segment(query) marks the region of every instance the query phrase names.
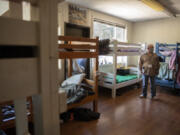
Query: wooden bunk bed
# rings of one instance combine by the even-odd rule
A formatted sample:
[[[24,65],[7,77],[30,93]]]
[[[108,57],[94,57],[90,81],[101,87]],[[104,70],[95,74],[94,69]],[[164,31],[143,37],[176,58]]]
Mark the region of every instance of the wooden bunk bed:
[[[139,44],[129,43],[119,42],[116,40],[115,40],[110,43],[110,53],[104,56],[112,56],[113,58],[113,64],[105,65],[106,67],[100,66],[99,69],[100,74],[99,81],[99,86],[105,87],[111,89],[112,89],[112,97],[115,98],[116,96],[116,90],[123,87],[138,83],[141,81],[140,74],[138,67],[128,67],[129,69],[130,74],[133,74],[137,76],[131,76],[129,80],[122,80],[122,82],[117,82],[117,74],[118,76],[117,69],[117,57],[120,56],[138,56],[142,55],[145,51],[146,49],[146,45],[144,44]],[[106,71],[103,69],[108,68]],[[121,76],[119,76],[120,78],[121,80]]]
[[[10,127],[15,127],[16,129],[14,134],[19,135],[29,135],[28,123],[28,119],[32,119],[31,115],[27,116],[27,97],[32,97],[33,99],[29,109],[31,113],[33,104],[33,127],[35,135],[41,135],[60,134],[59,118],[58,107],[58,85],[57,76],[56,72],[58,71],[57,62],[57,55],[58,57],[57,48],[57,15],[58,11],[57,9],[58,1],[54,0],[44,0],[40,1],[34,0],[7,0],[9,7],[7,11],[12,11],[12,13],[8,14],[8,18],[5,14],[0,15],[0,30],[1,28],[0,37],[0,83],[1,88],[0,93],[0,109],[5,105],[9,105],[14,104],[15,114],[15,120],[3,121],[3,117],[2,110],[0,110],[0,129],[4,129]],[[24,20],[23,12],[22,7],[24,1],[31,5],[28,9],[32,13],[30,16],[30,20]],[[15,16],[14,16],[13,12],[19,9]],[[31,6],[36,6],[31,8],[36,11],[30,10]],[[28,14],[27,9],[25,14]],[[32,21],[35,19],[36,21]]]
[[[86,38],[75,37],[67,36],[59,36],[59,41],[61,41],[61,43],[59,45],[59,59],[68,59],[68,77],[72,76],[72,70],[73,72],[72,63],[72,59],[85,58],[94,58],[94,62],[93,79],[94,80],[84,79],[84,82],[93,87],[93,91],[96,93],[94,95],[88,96],[81,100],[80,102],[67,105],[67,109],[71,109],[85,104],[88,103],[93,102],[93,110],[96,111],[97,111],[98,90],[98,78],[97,74],[98,68],[98,42],[99,42],[98,38],[94,39]]]

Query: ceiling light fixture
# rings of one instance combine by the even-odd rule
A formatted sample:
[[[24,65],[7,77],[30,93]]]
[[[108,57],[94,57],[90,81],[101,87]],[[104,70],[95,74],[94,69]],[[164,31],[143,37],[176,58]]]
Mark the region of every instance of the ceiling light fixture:
[[[168,15],[171,16],[176,17],[176,15],[170,11],[158,1],[156,0],[139,0],[148,6],[156,11],[160,12],[164,12]]]
[[[164,7],[158,2],[155,0],[141,0],[142,2],[156,11],[164,11]]]

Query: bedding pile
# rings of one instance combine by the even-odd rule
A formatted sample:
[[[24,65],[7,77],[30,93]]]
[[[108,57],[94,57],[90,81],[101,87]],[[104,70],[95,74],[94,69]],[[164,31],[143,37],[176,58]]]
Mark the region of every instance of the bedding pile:
[[[108,39],[102,39],[104,40],[99,40],[99,53],[100,55],[104,54],[108,54],[110,52],[109,43],[110,45],[110,40]]]
[[[92,89],[89,85],[82,83],[83,80],[85,76],[85,74],[77,74],[75,75],[74,75],[67,79],[62,83],[60,88],[58,89],[64,91],[65,91],[67,95],[67,104],[70,104],[79,102],[86,97],[90,95],[96,94],[92,91]]]

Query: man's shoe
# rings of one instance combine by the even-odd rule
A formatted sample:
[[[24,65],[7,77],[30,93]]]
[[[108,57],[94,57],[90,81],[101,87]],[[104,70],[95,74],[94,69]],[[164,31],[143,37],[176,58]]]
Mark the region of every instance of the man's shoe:
[[[142,98],[146,98],[147,97],[142,94],[138,97]]]
[[[149,98],[154,99],[155,96],[150,95],[152,96]]]

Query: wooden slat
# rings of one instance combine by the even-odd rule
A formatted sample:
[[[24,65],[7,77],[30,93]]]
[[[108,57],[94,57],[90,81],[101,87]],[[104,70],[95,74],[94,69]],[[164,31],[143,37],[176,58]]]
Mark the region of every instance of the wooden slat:
[[[93,96],[88,96],[82,100],[78,103],[75,103],[68,105],[68,109],[70,109],[81,106],[82,105],[86,104],[95,100],[96,99],[96,95],[91,95]]]
[[[70,49],[94,49],[98,48],[95,46],[84,44],[78,44],[80,45],[75,44],[71,45],[73,44],[69,45],[71,44],[59,44],[59,49],[65,49],[63,48]]]
[[[85,42],[92,42],[96,43],[97,41],[97,39],[84,38],[80,37],[64,36],[59,36],[59,38],[58,36],[59,40],[66,41],[72,41]]]
[[[131,80],[120,83],[116,84],[116,89],[120,88],[134,84],[141,81],[142,80],[137,78],[132,80]]]
[[[29,96],[40,93],[39,92],[39,87],[38,82],[39,84],[38,73],[38,62],[36,58],[21,58],[17,59],[1,59],[0,62],[0,84],[1,88],[0,93],[0,102],[2,102],[12,100]]]
[[[68,77],[71,77],[72,76],[73,68],[73,63],[72,59],[68,59]]]
[[[3,117],[2,108],[0,104],[0,128],[1,130],[1,126],[3,125]]]
[[[113,83],[114,78],[101,78],[100,81],[106,82],[110,82]]]
[[[116,40],[112,41],[110,44],[120,45],[124,45],[137,46],[142,46],[142,44],[132,43],[123,42],[119,42]]]
[[[100,72],[100,77],[103,77],[114,78],[113,74],[109,73]]]
[[[94,83],[94,88],[93,88],[96,94],[95,95],[95,100],[93,102],[93,109],[96,113],[98,110],[98,72],[97,74],[98,70],[98,66],[99,66],[98,62],[99,64],[98,59],[99,61],[98,54],[95,58],[94,65],[93,77]],[[99,54],[99,49],[98,51],[99,47],[98,49],[99,43],[99,39],[100,38],[96,37],[96,47],[97,45],[96,53]]]
[[[59,52],[59,58],[62,59],[73,58],[71,59],[76,58],[94,58],[98,55],[97,54],[96,52]]]
[[[26,45],[34,45],[34,46],[39,44],[38,35],[37,27],[38,29],[38,27],[36,22],[31,22],[14,19],[1,17],[0,18],[0,45],[21,45],[25,46]]]
[[[89,85],[94,86],[94,82],[95,81],[84,78],[85,83],[87,83]]]
[[[19,3],[21,4],[21,2],[26,1],[26,2],[30,2],[33,6],[38,6],[38,0],[6,0],[9,1]]]
[[[139,52],[116,52],[116,56],[139,56],[143,54],[145,52],[141,51]],[[114,54],[115,53],[111,51],[109,54],[105,55],[102,54],[101,56],[113,56]]]
[[[112,84],[103,82],[99,82],[99,86],[105,87],[111,89],[114,87]]]
[[[14,100],[14,105],[16,120],[15,118],[16,128],[16,134],[18,135],[29,134],[28,129],[28,125],[27,110],[26,99],[25,97],[21,99],[18,99]]]
[[[58,97],[59,107],[58,106],[59,109],[59,114],[67,111],[67,95],[65,91],[64,90],[60,90],[58,91],[58,95],[59,99]]]

